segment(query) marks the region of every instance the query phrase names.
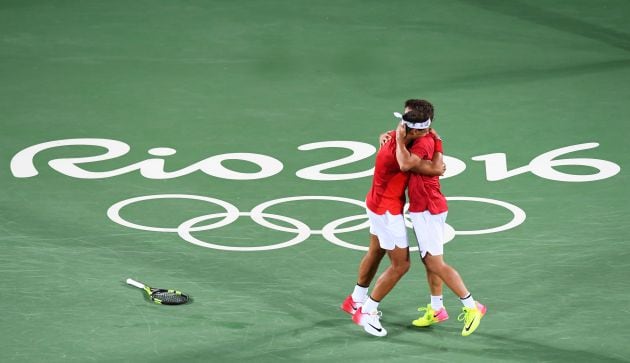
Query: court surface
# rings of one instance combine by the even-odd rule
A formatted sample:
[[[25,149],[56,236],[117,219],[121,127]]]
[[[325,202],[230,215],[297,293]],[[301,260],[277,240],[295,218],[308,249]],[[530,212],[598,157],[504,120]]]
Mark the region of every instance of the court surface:
[[[0,6],[0,309],[1,362],[229,362],[233,361],[542,362],[629,362],[630,229],[626,220],[629,196],[630,3],[623,1],[288,1],[1,1]],[[379,134],[397,125],[392,115],[409,98],[426,98],[436,105],[435,128],[444,136],[448,171],[441,183],[450,205],[448,221],[455,236],[445,247],[447,261],[458,269],[475,297],[490,309],[477,332],[464,338],[456,318],[462,306],[448,290],[444,299],[452,319],[442,325],[423,330],[410,325],[429,298],[422,264],[414,251],[411,270],[380,306],[389,335],[381,339],[366,335],[338,306],[355,285],[357,268],[368,240],[363,205]],[[157,287],[175,288],[191,294],[194,301],[186,306],[157,306],[123,281],[129,276]]]

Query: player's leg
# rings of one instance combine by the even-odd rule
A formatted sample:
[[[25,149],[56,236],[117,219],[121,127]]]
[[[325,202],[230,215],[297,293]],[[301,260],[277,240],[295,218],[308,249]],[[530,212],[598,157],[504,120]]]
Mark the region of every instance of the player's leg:
[[[435,311],[439,311],[444,307],[443,302],[443,282],[441,278],[436,274],[427,269],[425,264],[425,269],[430,291],[431,297],[431,308]],[[423,261],[424,264],[424,258]]]
[[[379,244],[381,249],[385,250],[390,260],[391,264],[381,275],[378,279],[371,295],[373,300],[380,301],[392,290],[395,285],[409,269],[410,265],[410,261],[407,234],[404,217],[403,215],[394,215],[387,213],[378,219],[381,224],[374,223],[375,229],[379,235]]]
[[[392,264],[380,275],[370,296],[374,301],[381,301],[393,288],[396,284],[406,273],[409,269],[410,265],[409,248],[402,248],[396,247],[392,250],[388,250],[387,253]]]
[[[357,283],[358,285],[368,287],[375,276],[382,259],[385,255],[387,251],[380,247],[379,239],[376,235],[370,234],[370,245],[368,251],[362,260],[359,267]]]
[[[425,267],[426,273],[429,286],[430,292],[432,296],[440,297],[441,299],[443,292],[443,282],[441,278],[437,275],[428,270],[425,265]]]
[[[428,230],[429,217],[430,215],[428,212],[424,213],[410,213],[413,226],[420,253],[425,269],[430,292],[430,303],[417,309],[421,312],[421,316],[412,322],[413,325],[421,327],[429,326],[447,320],[449,316],[443,304],[443,281],[439,276],[428,268],[423,257],[426,255],[427,247],[426,243],[431,235]]]
[[[443,304],[443,281],[438,275],[430,271],[425,264],[425,270],[430,291],[430,303],[423,307],[418,308],[418,311],[422,313],[420,317],[412,322],[413,325],[421,327],[429,326],[447,320],[449,317],[446,309]]]
[[[411,217],[414,227],[424,265],[429,274],[435,275],[442,281],[459,297],[464,307],[464,311],[457,320],[465,320],[464,328],[461,334],[466,336],[472,333],[477,327],[486,310],[482,304],[475,302],[458,272],[444,261],[443,256],[444,227],[447,213],[433,215],[426,211],[422,213],[413,213]],[[431,287],[431,283],[438,284],[438,280],[432,276],[429,281]],[[425,319],[428,315],[430,305],[426,310]],[[438,314],[434,314],[434,320],[439,320],[437,318]]]
[[[392,215],[387,213],[375,219],[376,221],[374,230],[378,235],[380,247],[385,250],[390,260],[391,264],[379,277],[370,295],[364,304],[357,311],[353,316],[353,321],[358,324],[364,327],[365,331],[373,335],[379,336],[383,336],[387,334],[386,330],[380,325],[380,313],[377,308],[380,302],[393,288],[396,284],[409,269],[410,263],[407,234],[403,215]]]
[[[464,306],[463,311],[457,319],[464,322],[464,327],[461,334],[465,336],[472,334],[477,328],[482,318],[486,312],[485,306],[473,299],[472,295],[466,287],[459,273],[452,267],[444,262],[442,255],[434,256],[427,252],[424,258],[426,268],[441,278],[444,282],[454,293],[460,297],[460,300]]]
[[[423,259],[427,270],[435,277],[445,283],[449,288],[452,291],[461,298],[465,298],[470,294],[458,272],[449,265],[444,262],[443,255],[434,256],[429,252],[427,252]]]
[[[410,264],[408,247],[406,248],[395,247],[394,249],[387,251],[391,264],[379,277],[370,295],[364,304],[357,311],[352,318],[354,322],[364,327],[365,331],[373,335],[379,336],[383,336],[387,333],[380,323],[380,313],[378,310],[378,306],[382,300],[393,288],[409,269]]]
[[[342,310],[352,315],[356,312],[359,307],[363,305],[368,295],[368,289],[377,271],[381,261],[384,256],[386,251],[380,247],[379,239],[376,235],[370,234],[370,243],[368,251],[361,261],[359,266],[357,282],[352,293],[346,297],[341,306]]]

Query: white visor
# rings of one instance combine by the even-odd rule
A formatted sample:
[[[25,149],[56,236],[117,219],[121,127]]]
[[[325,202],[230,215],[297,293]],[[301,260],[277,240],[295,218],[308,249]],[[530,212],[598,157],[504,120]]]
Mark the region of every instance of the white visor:
[[[406,121],[402,119],[403,115],[399,112],[395,112],[393,113],[395,117],[401,120],[401,122],[410,128],[417,129],[426,129],[430,127],[431,123],[431,119],[428,119],[424,122],[416,123],[412,123],[408,121]]]

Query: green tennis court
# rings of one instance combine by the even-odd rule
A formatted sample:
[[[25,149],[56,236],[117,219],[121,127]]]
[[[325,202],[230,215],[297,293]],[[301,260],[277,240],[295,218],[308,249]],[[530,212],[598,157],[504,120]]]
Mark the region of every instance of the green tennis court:
[[[478,362],[629,362],[630,228],[626,220],[629,198],[630,2],[618,0],[489,1],[388,1],[224,1],[1,1],[0,6],[0,301],[0,361],[5,362],[293,362],[297,361]],[[368,243],[364,203],[380,133],[395,127],[394,111],[400,111],[407,98],[428,98],[436,107],[435,127],[443,137],[448,171],[442,181],[454,237],[445,247],[445,260],[458,269],[474,295],[489,311],[475,334],[462,338],[457,297],[445,289],[445,302],[452,319],[425,330],[410,325],[429,296],[423,265],[414,251],[411,270],[380,306],[388,336],[379,339],[366,334],[338,307],[356,283],[357,266]],[[186,306],[159,306],[148,301],[141,291],[124,283],[130,277],[154,286],[182,290],[193,298]]]

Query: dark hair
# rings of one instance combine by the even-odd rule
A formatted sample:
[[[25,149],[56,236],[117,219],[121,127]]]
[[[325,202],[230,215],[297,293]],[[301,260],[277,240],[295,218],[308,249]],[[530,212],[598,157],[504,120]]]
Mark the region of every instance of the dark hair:
[[[423,114],[424,119],[419,122],[423,122],[430,118],[432,120],[434,120],[434,108],[432,104],[428,101],[419,99],[410,99],[405,102],[405,108],[409,108],[413,110],[413,111],[417,111]]]
[[[427,121],[428,118],[424,112],[419,111],[415,110],[411,110],[403,115],[402,119],[409,122],[414,123],[421,123]]]

